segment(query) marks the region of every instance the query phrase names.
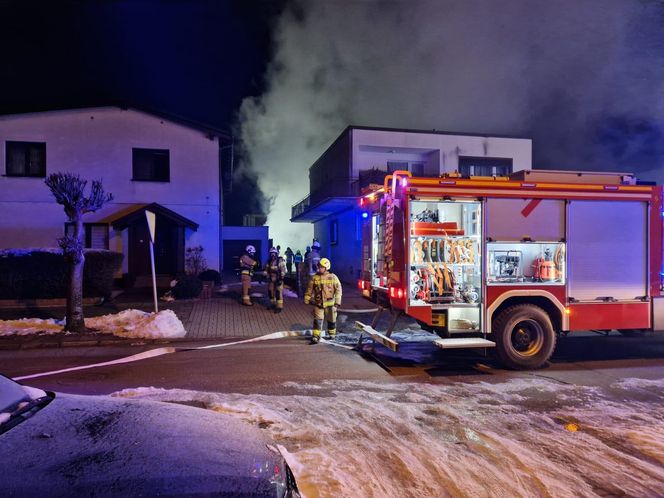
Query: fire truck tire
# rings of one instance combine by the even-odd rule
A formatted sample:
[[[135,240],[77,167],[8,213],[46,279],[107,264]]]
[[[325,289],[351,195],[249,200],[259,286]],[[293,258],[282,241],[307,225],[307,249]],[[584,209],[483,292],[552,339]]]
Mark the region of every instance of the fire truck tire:
[[[556,336],[549,315],[540,307],[530,304],[520,304],[505,309],[494,319],[492,329],[496,345],[496,351],[502,363],[509,368],[520,370],[538,368],[544,365],[553,353],[556,342]]]

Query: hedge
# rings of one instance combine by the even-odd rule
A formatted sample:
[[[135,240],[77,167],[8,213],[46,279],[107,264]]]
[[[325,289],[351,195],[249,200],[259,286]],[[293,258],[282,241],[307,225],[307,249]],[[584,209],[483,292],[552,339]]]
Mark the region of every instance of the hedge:
[[[68,280],[68,267],[60,249],[34,249],[32,250],[0,250],[0,299],[18,299],[63,298],[67,296]],[[85,297],[110,297],[113,286],[114,276],[121,266],[123,258],[123,254],[111,251],[85,249],[85,258],[83,290]]]

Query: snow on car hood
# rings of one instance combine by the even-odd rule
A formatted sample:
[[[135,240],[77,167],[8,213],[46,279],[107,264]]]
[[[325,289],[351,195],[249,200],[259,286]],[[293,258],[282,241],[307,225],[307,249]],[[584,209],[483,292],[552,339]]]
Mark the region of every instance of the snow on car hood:
[[[268,449],[268,441],[258,429],[233,417],[193,407],[139,400],[124,400],[98,396],[60,395],[34,416],[0,436],[0,494],[14,496],[75,496],[79,495],[110,496],[137,496],[226,493],[230,496],[264,496],[274,494],[270,479],[276,465],[281,463],[281,457]]]

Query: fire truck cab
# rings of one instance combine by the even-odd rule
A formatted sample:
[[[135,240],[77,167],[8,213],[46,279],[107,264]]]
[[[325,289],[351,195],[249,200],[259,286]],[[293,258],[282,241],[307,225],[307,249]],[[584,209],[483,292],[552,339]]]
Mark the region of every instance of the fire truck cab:
[[[509,368],[526,369],[541,367],[553,353],[558,334],[584,330],[633,332],[664,329],[664,300],[662,294],[662,186],[639,184],[632,174],[527,170],[505,177],[462,177],[451,175],[434,178],[416,178],[400,170],[386,177],[383,186],[373,185],[363,193],[359,203],[368,214],[363,229],[361,290],[365,297],[413,317],[425,329],[441,336],[436,344],[443,348],[474,347],[495,347],[500,360]]]

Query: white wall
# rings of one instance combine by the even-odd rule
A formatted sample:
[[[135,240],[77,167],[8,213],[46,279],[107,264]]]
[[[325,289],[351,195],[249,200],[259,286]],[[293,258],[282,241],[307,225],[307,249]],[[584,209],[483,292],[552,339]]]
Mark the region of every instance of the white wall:
[[[156,202],[199,224],[198,232],[187,231],[185,246],[203,245],[209,268],[219,268],[219,225],[220,221],[219,192],[219,152],[217,138],[207,138],[205,133],[143,112],[109,107],[5,116],[0,116],[0,180],[0,248],[56,246],[55,239],[63,234],[65,216],[61,206],[57,205],[42,178],[5,177],[5,141],[46,142],[46,173],[61,172],[77,173],[89,180],[102,179],[106,191],[114,194],[114,201],[98,212],[86,215],[84,222],[110,221],[148,203]],[[148,182],[132,181],[132,147],[170,150],[170,182]],[[122,234],[114,234],[112,227],[109,232],[111,250],[122,246]]]
[[[519,138],[506,138],[460,135],[450,135],[431,133],[353,129],[352,150],[353,176],[357,177],[359,171],[368,169],[387,162],[403,160],[418,161],[431,160],[439,151],[439,173],[452,172],[458,169],[458,156],[513,158],[513,171],[532,168],[532,140]]]

